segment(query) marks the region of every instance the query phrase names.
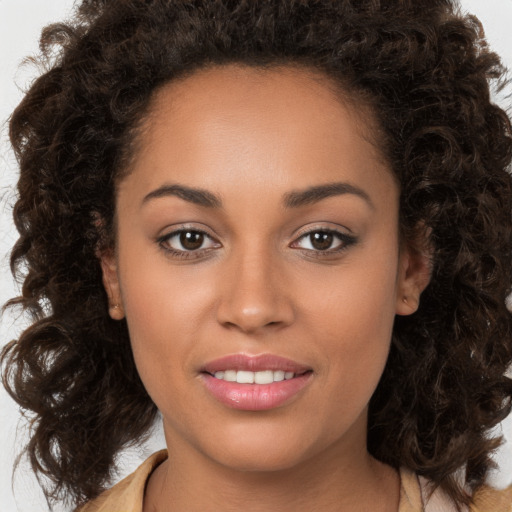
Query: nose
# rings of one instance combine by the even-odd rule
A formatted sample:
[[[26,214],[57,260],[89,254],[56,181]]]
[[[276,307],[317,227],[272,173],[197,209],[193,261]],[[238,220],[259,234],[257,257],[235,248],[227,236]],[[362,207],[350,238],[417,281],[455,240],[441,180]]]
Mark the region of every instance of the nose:
[[[233,258],[221,276],[222,291],[217,310],[217,321],[226,327],[237,329],[245,333],[255,333],[266,330],[280,328],[290,325],[294,320],[294,310],[289,287],[287,287],[282,270],[271,256],[253,253]]]

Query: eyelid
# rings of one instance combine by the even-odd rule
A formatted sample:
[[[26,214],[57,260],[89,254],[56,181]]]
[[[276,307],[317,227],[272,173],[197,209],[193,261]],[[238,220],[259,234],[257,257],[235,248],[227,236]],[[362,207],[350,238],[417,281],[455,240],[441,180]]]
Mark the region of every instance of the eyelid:
[[[172,257],[176,257],[186,259],[191,259],[204,256],[205,254],[215,248],[221,247],[223,245],[206,229],[188,224],[182,224],[171,228],[171,231],[167,231],[163,234],[156,237],[155,241],[162,250],[168,255]],[[214,246],[192,250],[182,250],[173,248],[169,246],[165,246],[164,244],[176,236],[180,235],[182,232],[191,232],[200,233],[210,240]]]
[[[348,233],[337,227],[328,226],[324,225],[310,225],[304,228],[301,228],[295,236],[290,246],[297,249],[316,256],[329,256],[339,254],[358,241],[358,239],[349,228],[343,228],[350,233]],[[337,237],[341,241],[341,245],[333,249],[319,250],[302,248],[302,247],[293,246],[301,240],[312,234],[317,232],[330,233]]]
[[[349,236],[355,236],[351,229],[345,226],[327,221],[318,221],[320,222],[310,223],[298,229],[294,234],[294,239],[297,239],[303,236],[312,232],[321,231],[331,232]]]

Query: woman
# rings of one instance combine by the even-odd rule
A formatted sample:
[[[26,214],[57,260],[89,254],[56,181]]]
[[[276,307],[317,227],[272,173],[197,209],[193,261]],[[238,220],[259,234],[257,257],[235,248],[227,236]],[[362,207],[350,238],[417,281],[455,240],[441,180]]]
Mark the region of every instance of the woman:
[[[305,510],[337,511],[512,510],[512,490],[494,491],[483,484],[499,441],[486,434],[511,411],[512,381],[504,375],[512,361],[511,318],[505,304],[511,281],[511,125],[506,113],[490,102],[488,81],[502,75],[498,57],[486,49],[477,21],[459,16],[449,0],[409,1],[171,1],[85,0],[72,23],[50,27],[42,36],[48,52],[60,47],[58,61],[36,81],[11,118],[11,140],[20,162],[19,199],[13,212],[20,236],[11,256],[14,270],[27,265],[22,297],[12,300],[34,314],[34,324],[3,351],[4,382],[20,405],[36,414],[28,450],[34,469],[54,482],[46,491],[49,500],[68,499],[82,511]],[[103,494],[120,448],[143,438],[160,411],[168,450],[154,455],[129,478]]]

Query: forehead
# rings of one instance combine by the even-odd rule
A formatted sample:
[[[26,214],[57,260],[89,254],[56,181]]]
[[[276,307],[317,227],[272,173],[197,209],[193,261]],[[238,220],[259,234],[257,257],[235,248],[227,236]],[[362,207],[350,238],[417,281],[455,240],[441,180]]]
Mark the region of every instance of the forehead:
[[[198,183],[213,190],[223,183],[241,187],[247,182],[289,186],[296,185],[308,186],[321,182],[337,181],[350,171],[368,175],[366,181],[371,182],[376,171],[390,173],[376,139],[376,123],[368,106],[351,96],[330,78],[319,72],[297,67],[277,67],[266,69],[230,64],[200,70],[186,78],[168,83],[155,93],[138,137],[132,170],[138,173],[140,189],[160,186],[162,180]]]
[[[252,124],[264,118],[268,121],[271,111],[274,115],[275,124],[288,120],[290,125],[300,126],[308,118],[308,124],[321,118],[324,129],[328,129],[331,120],[331,129],[336,129],[335,122],[341,109],[349,112],[353,127],[359,136],[367,140],[380,157],[384,155],[379,138],[379,124],[368,102],[363,100],[360,94],[348,91],[325,73],[298,65],[286,65],[264,68],[231,63],[221,66],[216,65],[195,71],[192,75],[172,81],[159,88],[154,94],[143,127],[149,137],[142,137],[143,142],[148,143],[164,124],[168,126],[172,116],[181,124],[184,117],[193,120],[200,120],[204,126],[214,118],[218,120],[247,116]]]

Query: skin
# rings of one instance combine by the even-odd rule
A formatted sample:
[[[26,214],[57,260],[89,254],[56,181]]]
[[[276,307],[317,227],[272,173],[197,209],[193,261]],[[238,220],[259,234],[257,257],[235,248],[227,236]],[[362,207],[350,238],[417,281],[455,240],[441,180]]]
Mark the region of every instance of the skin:
[[[366,449],[367,409],[386,362],[395,314],[412,314],[428,281],[428,257],[400,243],[398,232],[399,187],[372,137],[373,120],[367,108],[347,101],[326,77],[304,69],[282,67],[264,71],[232,65],[202,70],[181,81],[170,83],[157,92],[139,138],[132,168],[119,185],[117,199],[117,248],[101,256],[105,287],[110,297],[112,318],[127,319],[134,356],[143,383],[162,414],[170,458],[151,475],[146,492],[143,511],[247,510],[314,511],[398,510],[399,480],[395,471],[371,458]],[[307,386],[284,405],[267,411],[240,411],[221,404],[207,392],[198,369],[208,361],[233,353],[279,355],[309,366],[313,371]],[[292,207],[283,203],[290,194],[334,182],[358,188]],[[213,193],[223,206],[201,206],[160,187],[180,185]],[[201,249],[185,253],[178,237],[162,239],[179,229],[207,232]],[[308,231],[339,230],[328,250],[314,250]],[[181,250],[180,257],[167,249]]]

